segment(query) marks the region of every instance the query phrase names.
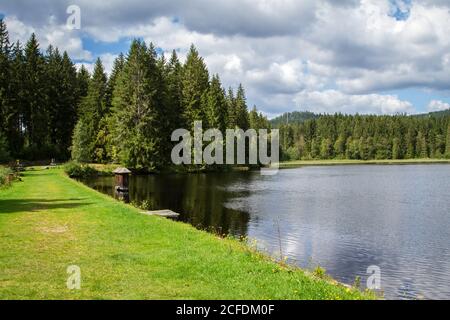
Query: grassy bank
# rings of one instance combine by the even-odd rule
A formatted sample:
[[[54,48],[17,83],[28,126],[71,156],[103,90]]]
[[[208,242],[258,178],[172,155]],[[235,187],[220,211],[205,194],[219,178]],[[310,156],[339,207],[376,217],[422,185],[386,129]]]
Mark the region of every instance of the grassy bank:
[[[291,168],[305,166],[319,166],[342,165],[397,165],[420,164],[450,164],[450,159],[403,159],[401,160],[301,160],[281,162],[280,164],[280,168]]]
[[[235,240],[220,239],[211,234],[197,230],[190,226],[161,218],[142,215],[138,210],[92,190],[70,179],[59,169],[26,171],[22,182],[17,182],[10,188],[0,191],[0,299],[78,299],[82,298],[107,299],[358,299],[370,297],[348,288],[315,277],[300,270],[280,266]],[[69,290],[66,285],[67,277],[66,269],[70,264],[81,267],[81,290]]]

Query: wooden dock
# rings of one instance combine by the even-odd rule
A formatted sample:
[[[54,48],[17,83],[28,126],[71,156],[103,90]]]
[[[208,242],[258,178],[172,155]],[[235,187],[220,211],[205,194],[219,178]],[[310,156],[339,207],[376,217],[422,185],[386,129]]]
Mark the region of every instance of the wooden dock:
[[[170,210],[157,210],[153,211],[144,211],[141,213],[146,215],[153,216],[159,216],[169,218],[177,218],[181,215],[178,213],[174,212]]]

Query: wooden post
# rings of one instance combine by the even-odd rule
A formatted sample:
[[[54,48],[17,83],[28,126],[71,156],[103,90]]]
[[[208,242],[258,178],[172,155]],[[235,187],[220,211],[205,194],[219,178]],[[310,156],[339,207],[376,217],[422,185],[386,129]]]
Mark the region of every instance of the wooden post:
[[[127,203],[129,202],[129,176],[131,172],[131,171],[126,168],[118,168],[113,172],[115,175],[115,184],[116,196],[121,200]]]

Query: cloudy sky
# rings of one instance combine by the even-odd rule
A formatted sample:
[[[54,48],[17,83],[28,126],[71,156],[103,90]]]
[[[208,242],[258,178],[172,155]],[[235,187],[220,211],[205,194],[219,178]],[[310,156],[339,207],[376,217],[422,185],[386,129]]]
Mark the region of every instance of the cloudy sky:
[[[4,17],[13,40],[26,41],[33,31],[37,34],[43,49],[50,43],[68,52],[78,65],[82,63],[91,68],[95,57],[101,57],[108,71],[118,53],[127,51],[132,38],[140,38],[153,43],[164,53],[176,49],[183,58],[192,42],[196,45],[212,73],[219,73],[225,86],[237,86],[241,81],[247,90],[249,106],[254,104],[270,117],[291,110],[308,110],[316,112],[373,113],[377,114],[414,113],[447,109],[450,102],[450,1],[444,0],[194,0],[38,0],[1,0],[0,15]],[[67,28],[67,8],[71,5],[78,5],[81,11],[81,27],[78,31]]]

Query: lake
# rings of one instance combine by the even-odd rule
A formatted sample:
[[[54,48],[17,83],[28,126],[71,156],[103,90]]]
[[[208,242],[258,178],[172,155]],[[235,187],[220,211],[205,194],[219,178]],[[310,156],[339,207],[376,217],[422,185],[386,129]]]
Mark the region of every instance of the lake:
[[[304,268],[312,268],[319,265],[336,280],[350,284],[359,276],[364,287],[368,276],[367,267],[378,266],[381,272],[381,286],[386,299],[450,299],[450,165],[357,165],[348,166],[306,167],[282,170],[276,176],[263,176],[256,172],[215,173],[182,175],[134,176],[130,178],[130,199],[135,202],[146,200],[152,209],[170,209],[181,214],[180,219],[202,229],[254,239],[259,249],[276,257],[287,256],[290,262]],[[114,195],[114,177],[101,177],[84,181],[90,186],[104,193]]]

